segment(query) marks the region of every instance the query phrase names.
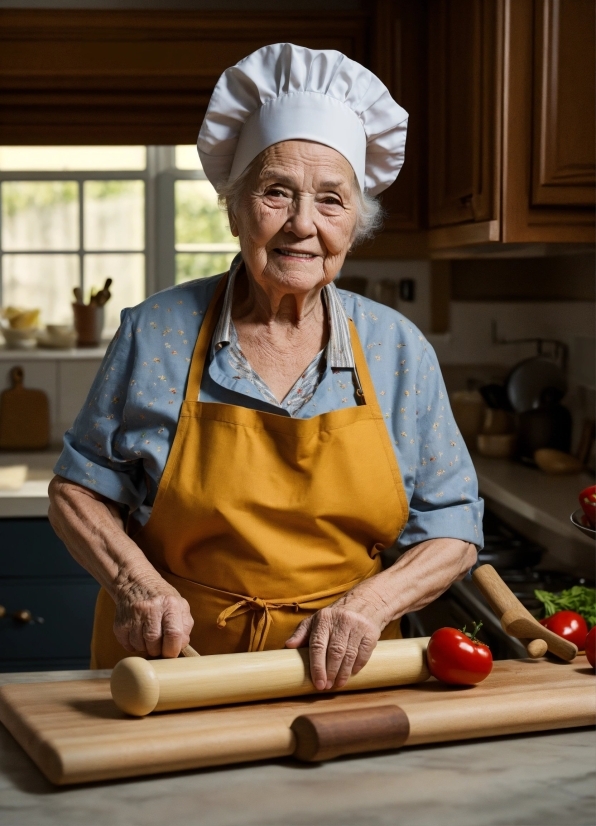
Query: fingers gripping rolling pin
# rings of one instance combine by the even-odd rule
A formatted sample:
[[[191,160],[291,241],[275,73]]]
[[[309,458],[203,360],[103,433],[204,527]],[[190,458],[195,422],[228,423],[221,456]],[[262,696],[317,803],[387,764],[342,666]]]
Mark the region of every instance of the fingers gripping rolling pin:
[[[121,710],[135,716],[144,716],[154,711],[160,711],[238,703],[318,693],[310,678],[308,649],[285,649],[268,651],[153,660],[149,661],[139,657],[128,657],[118,663],[112,672],[111,689],[113,700]],[[342,691],[359,690],[424,682],[429,676],[426,661],[427,638],[379,641],[367,665],[356,675],[350,678]]]

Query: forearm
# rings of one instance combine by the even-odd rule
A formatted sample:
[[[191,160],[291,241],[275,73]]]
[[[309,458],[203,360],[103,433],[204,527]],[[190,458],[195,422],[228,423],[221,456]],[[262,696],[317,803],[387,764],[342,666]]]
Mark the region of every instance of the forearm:
[[[419,610],[439,597],[455,581],[463,578],[476,561],[477,555],[476,547],[472,544],[452,538],[442,538],[425,541],[409,549],[390,567],[362,585],[370,585],[372,592],[369,598],[376,600],[382,611],[383,625],[411,611]]]
[[[165,583],[137,545],[125,532],[123,521],[118,505],[103,498],[93,492],[56,475],[51,483],[49,491],[50,501],[49,518],[52,526],[71,554],[106,590],[116,602],[120,596],[142,592],[146,597]]]

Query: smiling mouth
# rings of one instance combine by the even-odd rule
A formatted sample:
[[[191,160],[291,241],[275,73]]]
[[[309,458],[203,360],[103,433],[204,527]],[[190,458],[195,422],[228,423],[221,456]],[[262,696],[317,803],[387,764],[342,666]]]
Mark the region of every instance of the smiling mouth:
[[[288,249],[277,248],[273,250],[278,254],[290,258],[308,260],[317,257],[314,253],[301,252],[297,251],[288,250]]]

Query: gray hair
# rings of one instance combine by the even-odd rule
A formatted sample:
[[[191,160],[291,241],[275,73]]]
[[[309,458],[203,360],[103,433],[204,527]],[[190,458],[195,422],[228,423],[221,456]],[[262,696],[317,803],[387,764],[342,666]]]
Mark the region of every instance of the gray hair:
[[[370,239],[381,227],[385,216],[385,212],[382,205],[377,197],[370,195],[361,189],[356,176],[354,176],[354,187],[357,204],[357,218],[354,237],[350,248],[353,248],[364,241]],[[218,201],[221,208],[234,215],[239,207],[244,194],[248,180],[259,158],[259,156],[233,181],[220,186],[218,193]]]

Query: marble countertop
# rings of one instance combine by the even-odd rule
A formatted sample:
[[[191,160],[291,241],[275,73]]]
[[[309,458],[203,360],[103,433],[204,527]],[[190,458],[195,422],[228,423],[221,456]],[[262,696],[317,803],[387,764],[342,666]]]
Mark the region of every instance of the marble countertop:
[[[548,475],[536,468],[506,459],[496,459],[484,457],[474,452],[472,458],[477,475],[481,495],[494,500],[517,514],[563,538],[569,539],[593,553],[594,545],[592,540],[580,532],[570,521],[570,514],[579,507],[578,496],[580,492],[594,481],[587,472],[567,475]]]
[[[592,826],[594,819],[594,732],[585,729],[404,749],[397,752],[347,758],[320,765],[307,765],[288,759],[59,789],[47,782],[4,728],[0,726],[0,822],[9,826],[121,826],[162,826],[169,823],[187,826],[559,826]],[[42,672],[31,674],[0,674],[0,683],[106,676],[106,672]]]

